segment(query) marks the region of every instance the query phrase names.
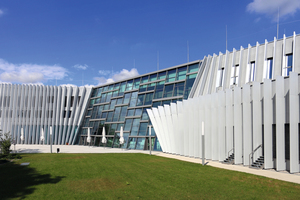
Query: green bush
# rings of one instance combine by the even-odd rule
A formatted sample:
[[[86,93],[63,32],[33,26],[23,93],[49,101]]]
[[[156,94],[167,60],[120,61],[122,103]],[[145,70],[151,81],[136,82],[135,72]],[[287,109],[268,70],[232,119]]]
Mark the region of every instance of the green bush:
[[[7,155],[10,153],[10,149],[12,141],[12,140],[11,136],[9,132],[7,133],[2,134],[2,130],[0,130],[0,142],[2,154]]]

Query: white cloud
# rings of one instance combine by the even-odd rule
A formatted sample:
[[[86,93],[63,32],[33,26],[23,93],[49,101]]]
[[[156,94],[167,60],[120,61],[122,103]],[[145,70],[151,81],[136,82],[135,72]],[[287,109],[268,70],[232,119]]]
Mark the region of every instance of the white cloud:
[[[140,75],[139,74],[137,70],[138,69],[132,68],[130,71],[126,69],[122,69],[120,72],[116,73],[113,74],[110,78],[100,77],[94,77],[94,79],[98,81],[98,85],[106,84],[116,82],[114,81],[119,81],[130,78],[136,76]],[[103,71],[102,69],[101,71]]]
[[[300,1],[298,0],[252,0],[254,1],[247,5],[247,11],[262,14],[264,14],[271,17],[275,20],[277,19],[278,11],[278,7],[279,9],[279,13],[280,17],[291,15],[292,15],[297,12],[300,7]]]
[[[86,65],[82,65],[76,64],[78,65],[74,65],[73,67],[79,69],[86,70],[88,67],[88,65],[84,64]]]
[[[27,64],[16,64],[10,63],[2,59],[0,59],[0,81],[8,82],[29,83],[39,83],[43,81],[57,79],[62,79],[67,76],[68,71],[64,68],[57,65],[49,65]]]
[[[105,75],[109,75],[109,74],[113,73],[113,71],[107,70],[99,70],[99,74],[105,76]]]
[[[60,86],[73,87],[77,87],[77,85],[71,84],[61,84]]]
[[[4,13],[4,12],[1,8],[0,11],[0,18]]]

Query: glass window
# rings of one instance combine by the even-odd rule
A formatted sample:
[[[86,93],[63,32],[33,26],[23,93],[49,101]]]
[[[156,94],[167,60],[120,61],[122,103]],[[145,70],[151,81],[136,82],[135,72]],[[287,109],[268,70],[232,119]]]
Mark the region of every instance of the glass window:
[[[136,136],[138,134],[138,130],[140,122],[140,119],[136,119],[138,118],[134,119],[133,118],[133,123],[131,131],[131,135],[134,136]]]
[[[166,82],[162,81],[157,84],[154,96],[154,99],[162,98],[163,96],[164,83]]]
[[[234,65],[236,66],[232,66],[231,72],[231,76],[230,85],[234,85],[238,84],[239,67],[239,65]]]
[[[139,92],[143,92],[147,90],[147,85],[144,85],[140,86]]]
[[[176,80],[183,80],[187,77],[186,76],[187,67],[180,67],[182,68],[178,68],[178,71]]]
[[[113,84],[109,86],[108,90],[113,90],[114,86]]]
[[[223,86],[224,72],[224,68],[220,68],[222,69],[219,69],[217,73],[217,77],[216,82],[217,80],[216,84],[216,87],[222,87]]]
[[[111,124],[110,130],[108,135],[114,135],[117,128],[117,124]]]
[[[124,93],[126,86],[126,82],[122,82],[120,86],[119,92],[119,96],[122,96]]]
[[[137,138],[132,138],[130,137],[128,141],[128,145],[127,148],[130,149],[135,149],[135,145],[137,140]]]
[[[93,99],[89,101],[91,102],[90,103],[89,108],[92,108],[95,101],[95,99]]]
[[[150,75],[150,81],[154,81],[157,80],[157,74],[154,74]]]
[[[197,64],[190,65],[188,71],[188,73],[197,72],[199,67],[199,66],[198,62]]]
[[[131,129],[131,127],[133,119],[126,119],[125,122],[124,131],[130,131]]]
[[[130,103],[130,107],[135,107],[136,105],[137,100],[138,92],[133,92],[131,96]]]
[[[145,95],[146,94],[139,94],[138,97],[136,106],[142,106],[144,101]]]
[[[162,101],[162,105],[166,105],[164,104],[170,105],[171,101],[172,100],[164,100],[166,101]]]
[[[122,106],[121,111],[121,112],[120,116],[119,121],[124,121],[126,116],[127,108],[129,106]]]
[[[101,95],[101,103],[107,102],[106,101],[105,102],[106,98],[107,93],[105,93]]]
[[[142,120],[149,120],[149,115],[148,117],[147,109],[150,109],[150,107],[148,108],[143,108],[142,116]]]
[[[287,54],[286,57],[286,62],[284,67],[282,71],[282,76],[289,76],[289,73],[292,72],[293,64],[293,54]]]
[[[145,83],[149,81],[148,80],[149,76],[145,76],[141,78],[143,79],[142,80],[141,83]]]
[[[98,106],[94,106],[92,112],[92,117],[90,118],[95,119],[97,115]],[[89,116],[89,113],[86,115]]]
[[[135,113],[134,116],[140,116],[142,113],[142,109],[140,107],[139,109],[135,109]]]
[[[136,149],[141,150],[145,149],[144,148],[145,142],[145,138],[138,138],[136,146]]]
[[[102,105],[98,107],[97,118],[101,118],[101,113],[103,109],[104,106]]]
[[[136,78],[135,80],[134,78],[134,84],[133,89],[138,89],[140,84],[140,78]]]
[[[123,98],[118,98],[117,101],[117,105],[124,103],[123,102]]]
[[[132,90],[133,84],[133,80],[129,80],[128,82],[127,80],[127,84],[126,91],[131,90]]]
[[[91,116],[92,112],[92,110],[88,110],[87,116]],[[93,110],[97,108],[95,107],[94,107]]]
[[[153,102],[152,107],[156,107],[161,106],[161,101],[156,101],[158,102]]]
[[[184,95],[184,99],[187,99],[188,97],[194,82],[197,75],[198,74],[191,74],[193,75],[188,75],[186,81],[186,83]]]
[[[119,125],[118,123],[117,130],[117,131],[121,131],[120,130],[122,126],[124,131],[124,123],[120,123]]]
[[[108,113],[106,121],[108,122],[111,122],[113,117],[113,111],[111,111],[109,112]]]
[[[107,91],[108,90],[108,86],[106,86],[103,88],[103,92]]]
[[[96,104],[100,103],[100,98],[96,98],[94,104]]]
[[[115,105],[117,100],[116,99],[112,99],[114,100],[111,100],[110,107],[109,109],[114,109]]]
[[[106,102],[109,102],[112,96],[112,92],[109,92],[107,93]]]
[[[134,116],[134,109],[129,109],[127,113],[127,116]]]
[[[115,90],[117,91],[114,91],[112,96],[115,97],[117,97],[119,92],[120,91]]]
[[[273,58],[268,58],[267,61],[267,66],[265,70],[264,71],[264,78],[271,79],[273,78]]]
[[[93,89],[93,91],[91,97],[96,97],[98,90],[99,89]]]
[[[89,122],[89,118],[86,118],[85,120],[84,127],[88,127]]]
[[[169,84],[171,85],[166,85],[165,87],[164,94],[164,98],[168,97],[172,97],[173,92],[174,84]]]
[[[119,89],[120,85],[120,83],[117,83],[114,85],[114,89]]]
[[[142,122],[144,123],[140,123],[139,132],[139,136],[146,136],[147,132],[147,130],[148,122]]]
[[[89,127],[93,127],[94,125],[94,121],[90,121],[89,126]]]
[[[179,96],[183,95],[184,89],[184,82],[180,82],[182,83],[175,83],[174,92],[173,96]]]
[[[102,92],[103,88],[98,88],[98,91],[97,96],[100,97]]]
[[[124,97],[124,102],[122,103],[127,104],[128,104],[130,100],[130,97],[131,93],[126,93]]]
[[[175,81],[176,75],[176,69],[173,69],[168,71],[167,80],[166,82],[170,82]]]
[[[246,82],[250,82],[254,81],[255,75],[255,62],[250,62],[252,63],[248,64],[247,68],[246,81]]]
[[[107,112],[102,112],[101,118],[106,118],[107,114]]]
[[[109,106],[111,105],[107,104],[105,105],[104,106],[104,110],[109,110]]]
[[[161,71],[158,75],[158,79],[165,79],[166,77],[166,71],[162,72]]]
[[[147,93],[145,98],[145,102],[144,105],[151,105],[153,97],[153,93],[154,94],[152,91],[151,93]]]
[[[107,140],[106,147],[112,147],[113,141],[114,138],[112,137],[108,137]]]
[[[118,121],[121,110],[121,107],[116,107],[115,111],[114,112],[113,120],[114,122]]]
[[[154,90],[155,88],[156,83],[150,83],[152,84],[148,84],[147,91]]]

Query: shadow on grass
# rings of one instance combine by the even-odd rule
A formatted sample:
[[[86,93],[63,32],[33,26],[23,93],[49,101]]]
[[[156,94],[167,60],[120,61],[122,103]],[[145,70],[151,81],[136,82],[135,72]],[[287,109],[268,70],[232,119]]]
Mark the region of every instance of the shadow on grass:
[[[10,163],[0,165],[0,199],[5,199],[18,198],[23,199],[28,195],[33,193],[36,185],[45,184],[55,184],[62,180],[65,177],[61,176],[51,177],[51,174],[42,174],[38,172],[33,168],[30,167],[30,165],[26,166],[21,166],[18,164]]]

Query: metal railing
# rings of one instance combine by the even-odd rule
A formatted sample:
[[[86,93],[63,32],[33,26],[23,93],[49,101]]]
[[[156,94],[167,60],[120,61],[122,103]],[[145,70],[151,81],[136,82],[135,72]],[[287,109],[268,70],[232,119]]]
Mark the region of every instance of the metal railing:
[[[228,151],[228,159],[230,157],[230,153],[231,151],[234,152],[234,148],[232,148],[232,149]]]
[[[249,155],[249,168],[253,163],[253,155],[258,149],[262,147],[262,144],[261,144],[253,150]],[[252,158],[252,163],[250,162],[251,160]]]

